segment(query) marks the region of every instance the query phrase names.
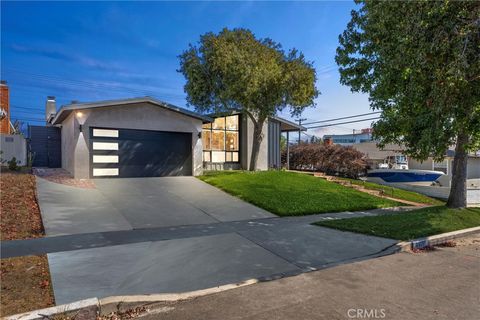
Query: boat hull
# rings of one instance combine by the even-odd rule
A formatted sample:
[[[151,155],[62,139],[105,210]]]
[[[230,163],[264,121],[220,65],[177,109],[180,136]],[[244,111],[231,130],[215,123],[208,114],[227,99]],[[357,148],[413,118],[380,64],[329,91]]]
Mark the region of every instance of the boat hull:
[[[405,183],[418,184],[429,185],[437,180],[441,176],[445,174],[441,171],[419,170],[412,170],[390,169],[375,169],[377,170],[372,170],[367,173],[367,180],[374,182],[399,183]]]

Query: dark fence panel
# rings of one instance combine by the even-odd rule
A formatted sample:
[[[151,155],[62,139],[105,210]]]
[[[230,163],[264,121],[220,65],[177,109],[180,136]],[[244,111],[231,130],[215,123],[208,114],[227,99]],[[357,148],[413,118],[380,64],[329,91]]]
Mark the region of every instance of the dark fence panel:
[[[29,126],[29,150],[33,155],[33,167],[44,167],[57,168],[61,167],[61,129],[57,127],[37,126]]]

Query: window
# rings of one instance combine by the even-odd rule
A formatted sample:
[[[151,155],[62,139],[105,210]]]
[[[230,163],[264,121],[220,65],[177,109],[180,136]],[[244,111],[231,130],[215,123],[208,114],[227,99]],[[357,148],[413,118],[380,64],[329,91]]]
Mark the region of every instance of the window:
[[[215,118],[214,123],[205,124],[202,126],[203,156],[203,161],[216,163],[233,162],[239,162],[239,115],[232,115],[234,116],[221,117]]]

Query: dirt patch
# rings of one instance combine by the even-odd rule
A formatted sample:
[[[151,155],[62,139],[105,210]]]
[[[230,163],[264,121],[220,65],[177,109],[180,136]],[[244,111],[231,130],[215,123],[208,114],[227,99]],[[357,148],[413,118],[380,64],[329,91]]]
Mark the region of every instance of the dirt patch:
[[[1,303],[0,316],[10,315],[29,311],[42,308],[46,308],[54,305],[54,298],[47,258],[44,254],[43,256],[31,256],[1,259],[1,284],[0,299]]]
[[[1,240],[12,240],[41,237],[44,235],[44,231],[39,208],[36,199],[36,185],[35,178],[32,174],[17,172],[2,172],[0,179],[0,202],[1,210],[0,214],[1,226]]]

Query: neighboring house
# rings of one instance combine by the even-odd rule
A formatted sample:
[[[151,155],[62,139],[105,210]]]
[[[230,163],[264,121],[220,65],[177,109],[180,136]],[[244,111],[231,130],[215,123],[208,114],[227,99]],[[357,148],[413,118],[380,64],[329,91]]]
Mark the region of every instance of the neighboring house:
[[[8,135],[12,133],[12,127],[10,119],[10,115],[9,92],[9,88],[6,81],[2,80],[0,82],[0,134]]]
[[[331,143],[340,145],[345,146],[351,146],[354,144],[368,142],[372,141],[372,132],[373,132],[371,128],[361,129],[361,132],[352,131],[352,134],[332,135],[323,135],[323,141],[328,141]]]
[[[118,177],[138,177],[184,175],[200,175],[204,169],[247,169],[251,153],[253,126],[251,120],[244,116],[235,113],[220,117],[206,116],[148,97],[85,103],[74,103],[61,107],[57,113],[53,97],[49,97],[46,106],[47,127],[31,127],[31,147],[46,155],[47,166],[61,166],[77,178]],[[306,129],[289,121],[276,117],[268,120],[264,128],[264,138],[262,142],[258,160],[258,170],[280,167],[280,134],[284,131],[297,131]],[[60,156],[49,150],[61,149]],[[61,138],[52,140],[51,137],[56,135]]]

